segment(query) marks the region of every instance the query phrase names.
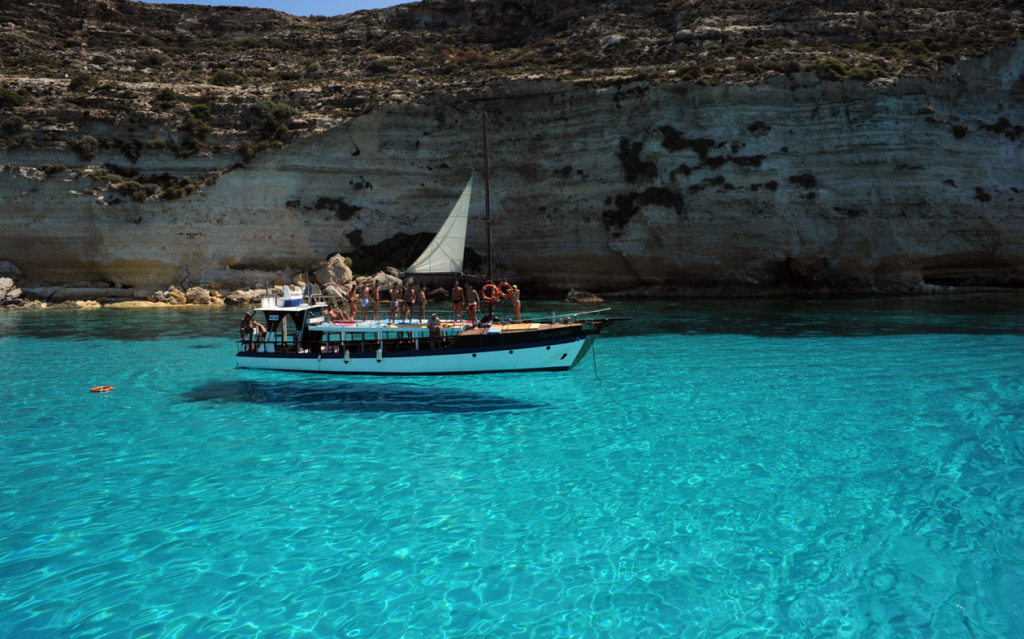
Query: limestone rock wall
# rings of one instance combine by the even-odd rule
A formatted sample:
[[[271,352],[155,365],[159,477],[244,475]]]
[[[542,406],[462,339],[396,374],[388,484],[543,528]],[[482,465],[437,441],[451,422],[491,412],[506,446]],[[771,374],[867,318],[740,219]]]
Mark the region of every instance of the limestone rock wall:
[[[1024,45],[947,67],[944,77],[828,83],[804,73],[752,85],[628,84],[604,87],[547,80],[494,81],[475,90],[382,107],[233,169],[196,194],[174,201],[131,202],[106,191],[92,179],[9,167],[0,173],[0,255],[39,285],[99,279],[129,286],[160,287],[210,269],[307,269],[334,252],[380,242],[398,234],[435,233],[473,170],[477,172],[468,245],[484,251],[481,117],[489,113],[493,227],[498,267],[538,286],[567,289],[574,286],[598,292],[757,293],[796,290],[908,290],[932,284],[1024,285],[1024,91]],[[144,156],[137,167],[146,172],[181,171],[181,161]],[[416,256],[394,255],[394,265],[403,265]],[[74,156],[50,158],[75,166]]]

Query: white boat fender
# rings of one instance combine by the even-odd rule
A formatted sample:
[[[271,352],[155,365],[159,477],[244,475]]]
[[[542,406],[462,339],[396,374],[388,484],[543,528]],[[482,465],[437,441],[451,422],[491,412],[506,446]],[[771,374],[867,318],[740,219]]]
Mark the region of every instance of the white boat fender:
[[[321,354],[318,354],[317,360],[319,364],[320,360],[321,362],[321,356],[322,358]]]
[[[382,361],[382,349],[378,348],[376,352],[376,360],[378,363]]]
[[[344,361],[347,365],[350,361],[350,353],[348,349],[346,349],[344,353]]]

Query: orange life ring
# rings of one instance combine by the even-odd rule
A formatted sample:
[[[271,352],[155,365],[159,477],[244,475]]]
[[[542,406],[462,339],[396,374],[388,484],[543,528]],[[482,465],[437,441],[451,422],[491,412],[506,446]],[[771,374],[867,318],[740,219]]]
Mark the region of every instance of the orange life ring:
[[[514,289],[510,284],[506,282],[502,282],[498,287],[498,291],[501,296],[507,299],[512,297]]]
[[[482,288],[482,298],[487,301],[492,302],[501,299],[502,295],[498,287],[493,284],[489,283]]]
[[[113,390],[113,386],[97,386],[99,387],[94,387],[89,390],[92,392],[96,392],[101,393],[108,392]]]

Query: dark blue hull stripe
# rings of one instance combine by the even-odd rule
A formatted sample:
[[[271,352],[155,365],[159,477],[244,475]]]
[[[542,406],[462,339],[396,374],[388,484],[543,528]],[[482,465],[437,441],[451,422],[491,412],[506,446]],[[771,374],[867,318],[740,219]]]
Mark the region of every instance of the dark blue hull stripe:
[[[568,338],[522,344],[475,348],[449,349],[432,349],[404,351],[383,351],[384,358],[419,357],[481,353],[511,350],[522,350],[571,343],[586,339],[586,336],[573,336]],[[238,352],[236,357],[303,359],[344,359],[344,353],[284,353]],[[375,350],[360,352],[350,352],[350,359],[373,359],[377,356]]]

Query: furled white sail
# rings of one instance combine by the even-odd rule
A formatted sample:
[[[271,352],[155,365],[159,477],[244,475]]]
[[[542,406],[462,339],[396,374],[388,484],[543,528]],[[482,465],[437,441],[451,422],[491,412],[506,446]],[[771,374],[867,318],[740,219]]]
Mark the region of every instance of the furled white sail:
[[[412,274],[453,273],[462,273],[467,225],[473,180],[471,176],[468,183],[448,217],[430,244],[420,256],[405,272]]]

